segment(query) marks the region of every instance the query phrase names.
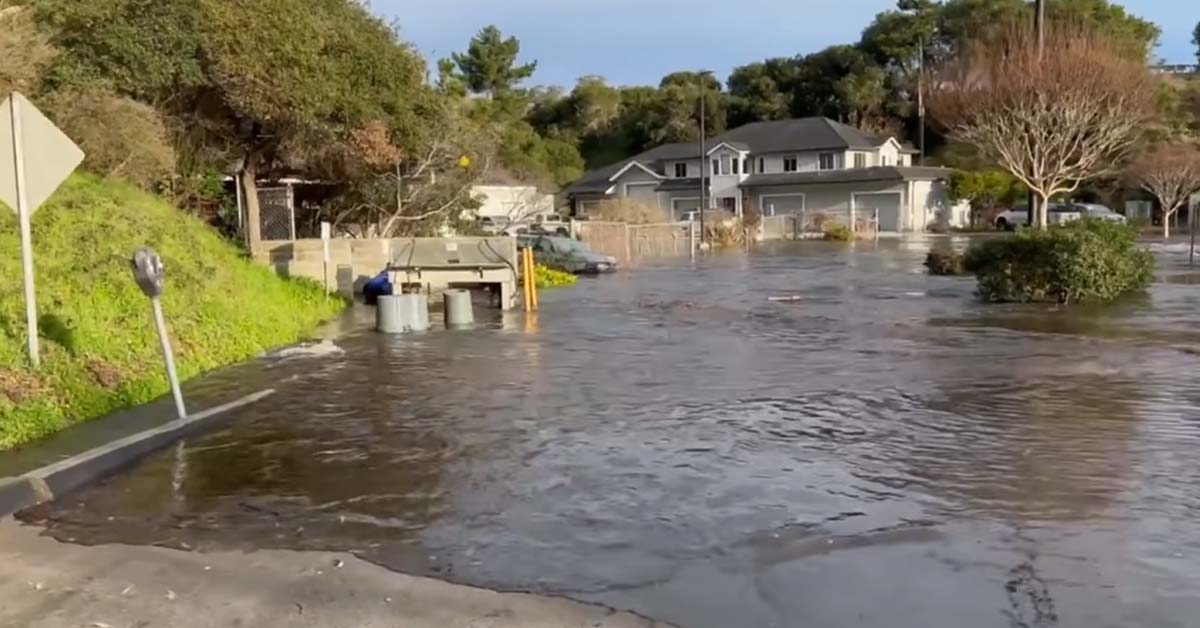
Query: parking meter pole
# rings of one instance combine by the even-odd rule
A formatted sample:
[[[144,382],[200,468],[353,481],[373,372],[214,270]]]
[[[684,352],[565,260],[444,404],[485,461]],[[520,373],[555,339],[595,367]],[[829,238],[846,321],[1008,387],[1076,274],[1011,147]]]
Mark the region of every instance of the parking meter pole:
[[[187,414],[176,370],[172,348],[168,337],[160,299],[155,297],[151,299],[156,327],[165,363],[166,370],[177,412],[179,418],[186,418]]]

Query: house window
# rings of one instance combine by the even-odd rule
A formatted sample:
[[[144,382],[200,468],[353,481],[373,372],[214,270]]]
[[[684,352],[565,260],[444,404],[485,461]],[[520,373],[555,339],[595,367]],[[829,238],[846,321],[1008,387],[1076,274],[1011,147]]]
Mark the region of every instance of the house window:
[[[721,207],[727,211],[732,212],[736,211],[736,198],[732,197],[722,197],[721,200]]]
[[[674,170],[675,178],[687,178],[687,166],[686,162],[675,163]]]
[[[867,167],[867,155],[864,153],[855,153],[854,158],[854,164],[855,168],[863,168]]]
[[[761,174],[765,172],[765,159],[760,157],[758,160],[758,168],[757,172]]]
[[[798,165],[798,158],[794,156],[785,157],[783,161],[783,172],[796,172],[799,170]]]
[[[732,159],[732,174],[736,175],[740,174],[740,169],[741,161],[740,157],[736,157]]]
[[[884,166],[890,166],[890,160],[888,156],[886,155],[881,155],[881,164]]]
[[[719,163],[720,163],[718,159],[714,159],[711,161],[712,165],[712,175],[716,176],[720,174],[720,168]]]
[[[728,156],[724,156],[720,158],[721,168],[721,175],[729,175],[731,172],[731,158]]]
[[[819,153],[819,170],[833,170],[835,167],[835,155],[832,153]]]

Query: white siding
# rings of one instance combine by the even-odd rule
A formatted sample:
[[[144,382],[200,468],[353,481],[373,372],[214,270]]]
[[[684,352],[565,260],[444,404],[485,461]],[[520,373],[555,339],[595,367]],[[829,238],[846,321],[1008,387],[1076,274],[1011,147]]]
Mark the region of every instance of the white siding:
[[[528,218],[539,215],[550,214],[554,212],[554,199],[552,195],[540,193],[535,186],[526,186],[482,185],[471,187],[471,196],[481,203],[476,213],[481,217],[520,219]]]
[[[951,201],[945,183],[938,181],[912,181],[913,195],[912,229],[922,231],[935,226],[952,227],[966,226],[969,222],[969,204],[955,204]]]
[[[899,165],[899,153],[897,145],[892,140],[879,147],[877,155],[879,160],[877,165],[884,166],[894,166]]]

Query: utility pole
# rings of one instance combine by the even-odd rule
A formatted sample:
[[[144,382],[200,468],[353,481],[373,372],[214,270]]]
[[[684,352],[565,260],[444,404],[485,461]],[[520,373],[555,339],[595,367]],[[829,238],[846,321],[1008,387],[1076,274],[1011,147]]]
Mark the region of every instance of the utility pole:
[[[705,226],[706,197],[707,193],[706,134],[706,92],[705,79],[707,75],[705,72],[700,72],[698,77],[700,82],[700,118],[699,122],[700,136],[700,186],[699,207],[700,229],[700,246],[703,251],[706,237]]]
[[[1035,0],[1035,28],[1037,40],[1037,54],[1039,61],[1044,54],[1045,40],[1045,0]],[[1028,196],[1028,201],[1027,224],[1032,226],[1035,222],[1035,196],[1032,189]]]
[[[922,36],[919,40],[918,63],[918,105],[919,127],[919,165],[925,165],[926,149],[926,111],[924,101],[925,55],[925,44],[924,39]]]

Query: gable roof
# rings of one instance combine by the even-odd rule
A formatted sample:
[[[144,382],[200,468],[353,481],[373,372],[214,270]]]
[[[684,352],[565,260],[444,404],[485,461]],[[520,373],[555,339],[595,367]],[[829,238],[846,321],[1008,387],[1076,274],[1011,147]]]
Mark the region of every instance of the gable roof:
[[[734,129],[715,138],[714,142],[740,143],[749,146],[753,153],[771,153],[828,149],[845,149],[854,148],[871,149],[880,145],[872,137],[850,126],[822,117],[812,117],[786,120],[754,122]]]

